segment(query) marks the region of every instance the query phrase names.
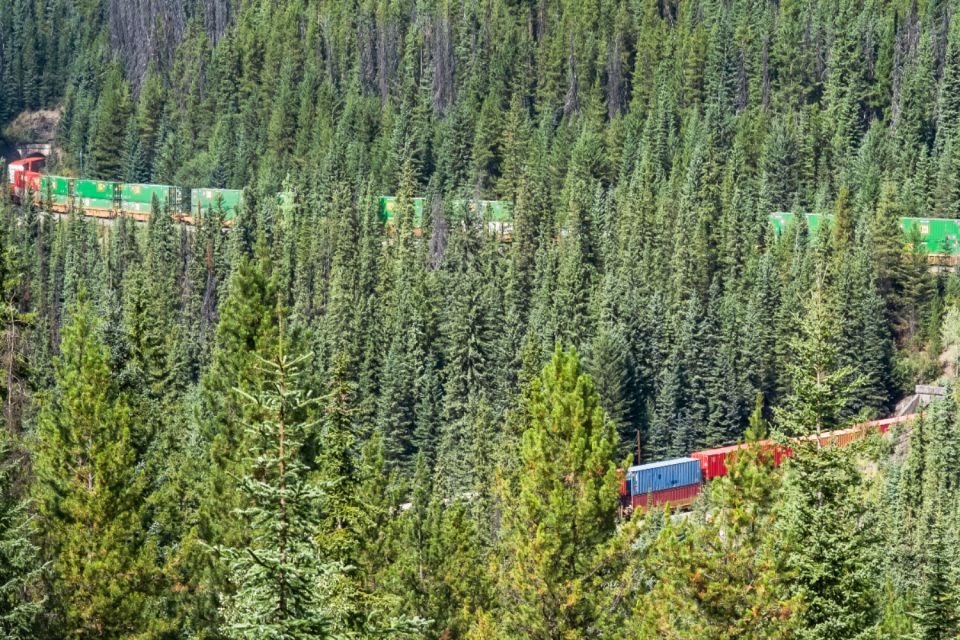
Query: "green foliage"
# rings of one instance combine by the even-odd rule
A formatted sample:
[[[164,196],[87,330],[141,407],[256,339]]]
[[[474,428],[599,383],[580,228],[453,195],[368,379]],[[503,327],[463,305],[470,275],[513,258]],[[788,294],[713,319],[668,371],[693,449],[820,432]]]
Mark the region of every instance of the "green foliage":
[[[829,431],[841,424],[843,408],[853,393],[865,383],[865,375],[856,376],[853,366],[839,366],[833,321],[825,306],[822,289],[819,285],[814,291],[800,326],[801,334],[793,343],[794,362],[789,367],[792,379],[792,392],[777,415],[779,424],[786,432],[801,435],[811,431],[819,435],[822,431]]]
[[[301,534],[311,539],[314,608],[331,635],[458,638],[666,636],[932,637],[953,634],[956,557],[955,405],[949,400],[892,446],[878,441],[822,468],[829,495],[806,460],[783,482],[759,460],[745,461],[681,525],[658,514],[616,528],[614,455],[654,460],[781,430],[800,435],[890,413],[903,394],[942,375],[941,351],[955,349],[957,280],[949,268],[933,273],[919,228],[904,236],[899,217],[957,216],[960,205],[960,22],[948,3],[634,1],[437,3],[191,2],[0,0],[0,121],[6,137],[33,137],[34,109],[58,107],[50,173],[117,180],[244,189],[244,206],[228,229],[217,209],[187,229],[156,204],[146,225],[54,217],[0,194],[0,388],[18,467],[8,501],[15,552],[18,599],[34,615],[36,566],[47,562],[45,610],[32,634],[220,638],[267,605],[268,576],[235,554],[233,567],[217,549],[276,551],[269,528],[251,525],[255,505],[265,520],[272,504],[238,479],[277,482],[276,457],[247,427],[277,424],[266,407],[281,333],[310,353],[296,385],[320,400],[301,416],[297,482],[319,492],[303,504]],[[777,237],[768,220],[772,211],[831,213],[833,221],[814,233],[800,215]],[[77,337],[75,305],[86,290],[100,322]],[[495,226],[475,199],[509,200],[513,223]],[[573,356],[559,355],[545,378],[541,370],[558,341],[582,351],[590,385]],[[69,472],[96,467],[110,491],[90,492]],[[384,232],[376,197],[395,193],[394,228]],[[865,578],[842,557],[813,551],[829,543],[869,569]],[[863,552],[864,531],[885,542]]]
[[[230,576],[237,589],[225,602],[223,634],[233,638],[314,638],[331,637],[328,586],[339,567],[323,561],[313,549],[322,512],[320,508],[323,486],[310,481],[309,470],[302,458],[312,423],[309,410],[314,401],[303,390],[299,369],[309,356],[287,356],[282,335],[273,361],[258,363],[264,379],[263,390],[256,395],[237,390],[250,410],[245,414],[258,417],[247,424],[240,488],[246,499],[238,519],[246,530],[246,544],[224,548]]]
[[[41,583],[41,573],[43,569],[40,559],[40,550],[33,541],[35,521],[28,509],[29,505],[18,493],[20,489],[16,482],[15,471],[20,462],[10,447],[8,432],[4,429],[0,434],[0,631],[6,639],[19,640],[34,637],[39,633],[39,617],[43,609],[45,595]]]
[[[590,377],[582,372],[576,352],[564,352],[558,346],[541,376],[533,382],[525,410],[527,424],[521,447],[522,469],[515,481],[504,486],[504,530],[501,541],[504,564],[498,582],[501,621],[499,625],[506,637],[550,638],[568,636],[588,627],[600,616],[590,595],[600,578],[602,556],[598,550],[614,532],[617,483],[613,458],[617,441],[610,424],[605,419]]]
[[[56,580],[53,594],[64,614],[64,630],[69,637],[85,638],[138,633],[147,627],[146,606],[160,585],[153,544],[144,534],[142,519],[146,483],[133,448],[134,426],[126,399],[113,382],[108,368],[109,354],[97,335],[97,322],[90,303],[82,292],[77,303],[69,307],[70,320],[64,328],[60,355],[55,364],[55,384],[48,402],[43,403],[38,419],[35,467],[36,478],[35,491],[44,551],[49,555]]]
[[[729,474],[710,485],[706,512],[695,513],[686,523],[674,524],[669,517],[646,559],[648,575],[653,576],[652,588],[637,600],[629,628],[638,628],[644,636],[678,638],[794,638],[798,631],[798,618],[806,602],[790,590],[789,555],[782,554],[781,539],[772,532],[781,490],[779,473],[772,466],[772,452],[755,445],[754,439],[728,463]]]
[[[816,639],[866,637],[877,620],[876,592],[867,561],[868,546],[875,538],[864,524],[862,504],[857,495],[860,479],[853,458],[849,453],[833,447],[821,449],[807,445],[799,447],[789,466],[784,488],[786,495],[777,518],[781,542],[789,552],[786,562],[790,590],[803,604],[798,637]]]

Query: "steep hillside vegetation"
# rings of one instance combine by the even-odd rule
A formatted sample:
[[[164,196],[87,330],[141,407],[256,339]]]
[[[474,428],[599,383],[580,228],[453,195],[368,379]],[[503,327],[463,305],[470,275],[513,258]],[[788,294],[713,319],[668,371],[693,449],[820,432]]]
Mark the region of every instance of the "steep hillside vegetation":
[[[957,625],[955,429],[957,404],[950,398],[912,434],[843,451],[804,452],[780,471],[748,458],[680,525],[658,515],[617,522],[617,470],[632,454],[651,461],[776,430],[792,436],[886,414],[915,383],[938,378],[943,348],[957,343],[958,283],[951,269],[931,273],[921,244],[900,234],[900,215],[960,217],[960,24],[953,3],[657,0],[416,2],[0,0],[0,125],[29,110],[62,108],[56,138],[64,154],[53,171],[106,179],[245,189],[245,205],[227,232],[214,212],[195,231],[183,229],[158,205],[146,226],[124,219],[104,228],[74,217],[57,222],[31,207],[0,206],[4,434],[0,486],[0,633],[6,637],[786,638],[955,637]],[[488,233],[461,203],[464,196],[510,200],[516,220],[510,244]],[[779,210],[826,212],[833,222],[814,235],[799,223],[777,239],[767,216]],[[396,230],[385,234],[375,196],[397,194]],[[433,197],[423,234],[411,233],[414,195]],[[276,206],[277,191],[295,192],[293,208]]]

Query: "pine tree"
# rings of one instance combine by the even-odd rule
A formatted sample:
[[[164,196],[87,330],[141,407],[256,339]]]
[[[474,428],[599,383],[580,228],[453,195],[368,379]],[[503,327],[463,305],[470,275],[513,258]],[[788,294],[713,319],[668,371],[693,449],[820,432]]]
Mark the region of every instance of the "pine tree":
[[[122,172],[119,176],[126,182],[134,183],[147,182],[149,178],[149,164],[140,138],[137,132],[135,119],[130,119],[123,145],[125,153]]]
[[[105,80],[93,120],[92,145],[89,174],[106,179],[118,179],[122,174],[126,158],[133,150],[124,148],[124,143],[127,139],[125,135],[131,110],[131,104],[129,88],[118,65],[114,65]]]
[[[789,587],[804,605],[799,617],[801,626],[800,637],[818,640],[855,637],[869,630],[876,620],[875,588],[866,557],[873,537],[864,523],[862,502],[856,498],[860,475],[848,450],[832,447],[820,449],[807,445],[799,447],[790,463],[785,481],[785,496],[777,515],[778,538],[782,544]]]
[[[609,328],[602,326],[592,341],[587,364],[598,393],[605,414],[612,423],[619,436],[619,449],[624,452],[633,452],[637,434],[634,430],[634,409],[633,370],[628,342],[622,329],[615,327]]]
[[[260,245],[256,260],[243,257],[235,264],[226,296],[219,309],[221,319],[216,328],[216,343],[211,362],[205,370],[194,398],[182,471],[187,499],[183,507],[186,528],[176,555],[183,580],[194,590],[190,624],[201,633],[215,634],[223,622],[219,604],[220,595],[232,591],[228,569],[222,557],[213,552],[219,547],[235,548],[247,543],[247,531],[237,518],[247,500],[236,480],[244,471],[243,459],[246,447],[246,424],[255,423],[259,416],[248,414],[257,407],[235,390],[257,397],[266,384],[263,373],[270,370],[259,364],[276,353],[279,329],[276,286],[271,262]]]
[[[779,502],[780,480],[769,452],[754,444],[741,449],[734,458],[728,458],[728,475],[713,482],[709,491],[708,518],[700,511],[678,524],[666,517],[663,529],[643,560],[645,572],[653,586],[637,599],[623,639],[638,631],[642,637],[666,637],[679,639],[712,638],[793,638],[797,630],[797,617],[804,601],[789,591],[789,578],[777,538],[771,531],[777,519],[775,510]],[[755,422],[750,431],[752,437],[760,436],[761,426]]]
[[[35,463],[38,523],[44,534],[44,544],[56,576],[54,596],[64,609],[67,635],[78,639],[135,634],[145,629],[149,598],[159,584],[153,543],[145,535],[142,520],[145,482],[132,445],[135,435],[126,398],[118,391],[108,368],[109,353],[97,336],[97,324],[92,307],[82,290],[77,302],[68,309],[70,319],[62,331],[61,356],[55,363],[55,386],[50,400],[43,405],[39,417],[37,451]]]
[[[10,433],[19,433],[21,429],[21,417],[28,402],[27,391],[29,384],[29,355],[31,348],[28,339],[31,327],[36,323],[36,314],[28,309],[29,282],[25,273],[29,268],[26,253],[15,236],[14,219],[10,216],[1,223],[7,225],[2,234],[8,240],[3,245],[0,261],[0,293],[2,297],[3,347],[0,351],[0,359],[3,365],[3,381],[0,395],[4,402],[4,417],[6,426]],[[0,216],[4,207],[0,204]]]
[[[517,482],[504,487],[505,512],[500,552],[503,563],[499,583],[501,625],[508,637],[548,638],[571,637],[584,633],[599,616],[591,593],[600,577],[598,550],[614,532],[617,485],[614,461],[617,440],[610,424],[605,419],[590,377],[582,372],[576,352],[563,352],[558,348],[540,377],[533,382],[525,411],[528,419],[520,454]]]
[[[918,610],[915,614],[918,640],[945,640],[957,637],[958,624],[957,589],[954,575],[949,560],[944,529],[945,514],[936,512],[932,514],[934,520],[930,537],[927,539],[925,547],[927,552],[924,561],[923,587],[920,594]]]
[[[792,391],[776,413],[778,423],[786,432],[796,434],[819,433],[835,428],[842,421],[842,411],[852,393],[864,385],[865,377],[857,376],[851,366],[839,367],[835,337],[836,329],[823,298],[823,288],[821,280],[815,288],[801,323],[801,335],[792,342],[794,361],[788,366],[792,382]]]
[[[356,387],[347,376],[347,360],[341,355],[334,361],[323,406],[322,430],[319,440],[319,449],[317,462],[319,479],[323,484],[321,528],[324,534],[322,542],[328,555],[346,564],[355,563],[359,539],[367,517],[359,490],[361,473],[358,446],[358,432],[364,432],[357,424]]]

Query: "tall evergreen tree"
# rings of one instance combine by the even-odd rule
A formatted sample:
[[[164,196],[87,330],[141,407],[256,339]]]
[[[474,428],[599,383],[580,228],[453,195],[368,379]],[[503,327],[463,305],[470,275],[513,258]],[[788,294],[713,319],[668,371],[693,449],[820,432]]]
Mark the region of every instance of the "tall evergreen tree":
[[[599,615],[590,594],[602,574],[602,555],[598,550],[613,533],[617,484],[614,460],[617,439],[609,422],[605,420],[590,377],[582,372],[577,352],[564,352],[558,347],[539,379],[533,381],[525,410],[527,423],[520,454],[522,461],[515,481],[504,488],[505,513],[501,551],[504,559],[499,581],[501,627],[507,637],[549,638],[574,636],[587,631]]]
[[[0,630],[5,638],[13,640],[26,640],[42,633],[39,624],[45,596],[41,581],[43,568],[40,558],[40,550],[33,541],[35,533],[35,520],[29,510],[29,505],[19,493],[21,489],[16,481],[16,471],[21,462],[11,449],[9,433],[5,430],[0,430]]]
[[[300,370],[308,356],[289,356],[284,351],[290,348],[281,336],[273,361],[259,361],[265,384],[256,395],[237,390],[251,407],[246,415],[257,416],[246,425],[247,437],[240,487],[247,500],[238,515],[247,530],[247,540],[242,546],[224,547],[231,578],[238,588],[225,603],[223,634],[235,638],[331,638],[328,583],[337,566],[323,561],[313,547],[320,530],[322,487],[311,481],[309,469],[301,458],[313,424],[310,407],[314,401],[304,392]]]
[[[801,624],[800,637],[814,639],[851,638],[869,632],[876,621],[875,589],[866,558],[872,534],[863,524],[863,504],[855,497],[860,479],[853,458],[847,450],[833,447],[818,450],[808,445],[800,447],[790,464],[785,483],[786,496],[778,514],[779,539],[784,548],[790,589],[804,604],[799,619]]]
[[[865,376],[856,374],[851,366],[840,366],[838,360],[834,325],[823,298],[822,284],[818,284],[807,306],[801,325],[801,334],[792,344],[795,360],[789,367],[792,380],[792,391],[777,412],[777,420],[784,431],[794,434],[819,433],[835,428],[842,421],[842,410],[852,392],[864,386]]]
[[[104,83],[93,119],[89,174],[104,179],[116,179],[122,176],[126,158],[130,158],[134,150],[125,148],[127,125],[131,110],[131,103],[129,87],[118,64],[114,65],[108,74]]]
[[[92,306],[81,291],[78,301],[69,308],[69,321],[64,328],[60,356],[55,363],[55,389],[39,414],[37,453],[35,462],[38,521],[42,528],[44,547],[56,576],[54,595],[63,610],[67,636],[79,638],[137,634],[146,628],[150,598],[159,586],[154,545],[145,534],[142,520],[145,480],[132,445],[135,428],[126,399],[117,389],[109,370],[109,353],[100,340]]]

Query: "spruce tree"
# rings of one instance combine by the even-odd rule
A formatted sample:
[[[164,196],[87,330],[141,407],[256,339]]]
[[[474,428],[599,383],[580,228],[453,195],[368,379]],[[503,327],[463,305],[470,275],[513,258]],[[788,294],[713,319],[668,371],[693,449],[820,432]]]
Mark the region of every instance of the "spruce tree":
[[[852,393],[864,385],[865,377],[856,375],[852,367],[839,365],[835,337],[836,331],[834,323],[825,303],[822,284],[818,283],[806,308],[801,324],[801,335],[792,342],[793,362],[788,365],[791,379],[791,392],[776,413],[777,421],[786,432],[793,434],[821,433],[837,427],[842,422],[842,411]]]
[[[246,424],[245,452],[239,484],[245,500],[237,515],[246,530],[245,543],[221,549],[227,558],[230,577],[237,590],[225,602],[223,634],[232,638],[281,638],[285,639],[334,637],[328,619],[333,615],[328,603],[330,581],[339,568],[318,555],[315,548],[322,516],[322,486],[311,480],[309,469],[302,459],[303,450],[314,424],[311,407],[314,401],[304,389],[301,370],[309,355],[289,357],[284,351],[289,348],[281,337],[272,360],[256,362],[264,380],[263,388],[252,393],[237,389],[243,403],[249,407],[246,415],[257,416]]]
[[[804,604],[799,616],[801,627],[799,636],[806,639],[819,640],[857,637],[870,630],[877,617],[875,584],[867,560],[869,546],[875,538],[865,525],[862,502],[856,497],[860,479],[853,457],[848,449],[830,447],[819,450],[811,445],[803,445],[796,449],[785,479],[785,496],[777,512],[778,541],[782,544],[789,590]]]
[[[931,513],[934,522],[925,546],[923,585],[919,595],[918,609],[914,615],[917,632],[915,637],[919,640],[945,640],[957,637],[958,625],[958,604],[955,572],[949,562],[950,558],[944,527],[945,515],[941,512]]]
[[[115,64],[106,77],[94,115],[89,172],[93,176],[109,180],[117,180],[122,177],[126,158],[131,158],[135,149],[124,149],[124,143],[128,141],[135,145],[136,141],[125,136],[127,125],[131,110],[131,104],[129,87],[119,66]]]
[[[43,567],[40,557],[40,550],[34,543],[36,521],[29,509],[30,505],[20,494],[21,490],[16,480],[22,461],[12,450],[7,429],[0,429],[0,635],[11,640],[24,640],[37,637],[41,632],[38,624],[40,615],[43,610],[45,596],[41,581]]]
[[[321,526],[324,533],[322,543],[328,555],[346,564],[355,563],[361,533],[366,523],[367,514],[359,490],[361,482],[360,455],[358,443],[358,433],[364,433],[357,421],[356,392],[355,384],[348,379],[346,358],[341,355],[334,362],[327,387],[327,395],[323,398],[321,428],[317,458],[318,478],[325,485],[320,501],[322,505]]]

